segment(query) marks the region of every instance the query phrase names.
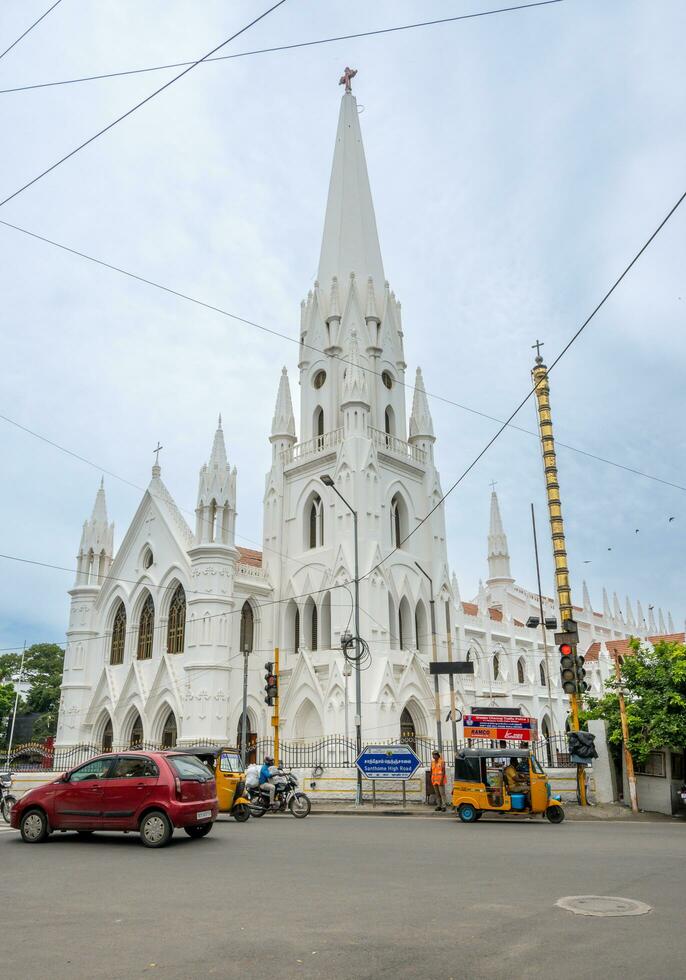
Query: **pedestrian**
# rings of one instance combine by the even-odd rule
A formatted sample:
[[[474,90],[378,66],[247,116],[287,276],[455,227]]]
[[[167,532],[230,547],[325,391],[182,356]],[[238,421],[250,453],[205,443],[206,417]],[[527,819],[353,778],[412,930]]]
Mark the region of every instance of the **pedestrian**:
[[[432,752],[431,780],[437,805],[434,810],[442,812],[446,811],[446,766],[444,760],[438,751]]]

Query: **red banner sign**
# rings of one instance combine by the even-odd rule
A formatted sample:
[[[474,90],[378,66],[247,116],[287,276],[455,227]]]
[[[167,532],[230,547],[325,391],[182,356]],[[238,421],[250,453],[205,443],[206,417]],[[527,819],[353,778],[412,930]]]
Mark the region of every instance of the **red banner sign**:
[[[535,741],[537,735],[537,721],[531,717],[477,714],[464,716],[464,734],[466,738],[501,740]]]

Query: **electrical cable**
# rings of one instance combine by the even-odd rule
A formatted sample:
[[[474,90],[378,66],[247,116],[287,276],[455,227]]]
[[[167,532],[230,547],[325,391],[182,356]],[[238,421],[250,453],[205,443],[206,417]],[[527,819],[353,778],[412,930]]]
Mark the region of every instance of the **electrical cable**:
[[[201,58],[191,64],[183,70],[93,135],[56,161],[50,166],[12,193],[0,201],[0,208],[53,171],[62,164],[103,135],[183,77],[213,54],[227,45],[288,1],[278,0],[276,3],[211,50]]]
[[[55,0],[55,2],[14,41],[0,54],[0,61],[7,54],[41,22],[62,0]]]
[[[427,21],[362,32],[346,35],[317,39],[310,41],[281,45],[216,57],[205,57],[204,63],[242,58],[257,55],[304,48],[325,44],[399,32],[417,28],[429,27],[498,14],[517,11],[559,3],[564,0],[539,0],[541,1]],[[0,90],[0,94],[4,94],[43,88],[159,71],[197,64],[186,61],[136,69],[119,71],[14,87]]]
[[[0,219],[1,225],[129,278],[251,327],[284,340],[301,348],[306,348],[331,359],[350,365],[350,360],[342,355],[332,354],[311,344],[296,339],[265,325],[241,316],[137,274],[7,221]],[[669,487],[686,492],[686,486],[656,476],[562,442],[556,442],[556,446],[585,456]],[[429,397],[500,425],[506,425],[510,428],[538,439],[539,433],[517,425],[509,424],[498,418],[434,392],[421,389]],[[137,485],[39,434],[6,415],[0,414],[0,419],[14,425],[29,434],[123,482],[140,489]],[[396,379],[394,383],[413,393],[418,389],[410,383]],[[383,373],[363,365],[356,365],[368,374],[380,378]]]
[[[538,387],[539,382],[531,388],[498,430],[441,498],[404,538],[382,559],[360,578],[361,580],[369,576],[394,554],[431,516],[443,503],[477,464],[508,426]],[[686,197],[686,190],[679,198],[605,294],[591,313],[581,325],[546,370],[546,374],[543,380],[547,380],[550,373],[568,351],[626,276],[641,256],[682,203]]]

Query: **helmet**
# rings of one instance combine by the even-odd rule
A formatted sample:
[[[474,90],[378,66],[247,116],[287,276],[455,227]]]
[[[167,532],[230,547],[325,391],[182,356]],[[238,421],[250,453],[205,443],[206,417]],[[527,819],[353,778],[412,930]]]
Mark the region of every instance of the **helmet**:
[[[270,756],[265,756],[264,761],[265,765],[273,765],[274,763],[274,758]]]

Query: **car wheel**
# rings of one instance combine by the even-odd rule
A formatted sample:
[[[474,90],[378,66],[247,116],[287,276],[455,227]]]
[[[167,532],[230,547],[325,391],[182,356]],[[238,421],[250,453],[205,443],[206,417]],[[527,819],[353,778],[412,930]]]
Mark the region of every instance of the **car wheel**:
[[[545,815],[549,822],[556,824],[563,822],[565,815],[563,808],[559,806],[548,806],[545,812]]]
[[[478,811],[472,804],[464,803],[459,806],[458,814],[461,821],[466,823],[475,822],[478,818]]]
[[[206,836],[212,828],[212,823],[204,823],[206,824],[196,825],[184,828],[186,834],[193,839],[198,839]]]
[[[250,818],[251,814],[250,807],[246,804],[238,804],[232,809],[231,814],[237,822],[245,822]]]
[[[169,841],[173,832],[172,826],[168,818],[164,812],[160,811],[152,811],[145,815],[141,822],[139,830],[141,841],[145,847],[156,848],[165,846]]]
[[[50,833],[49,826],[46,814],[40,810],[34,809],[28,811],[22,816],[19,827],[22,839],[28,843],[37,843],[45,841]]]

